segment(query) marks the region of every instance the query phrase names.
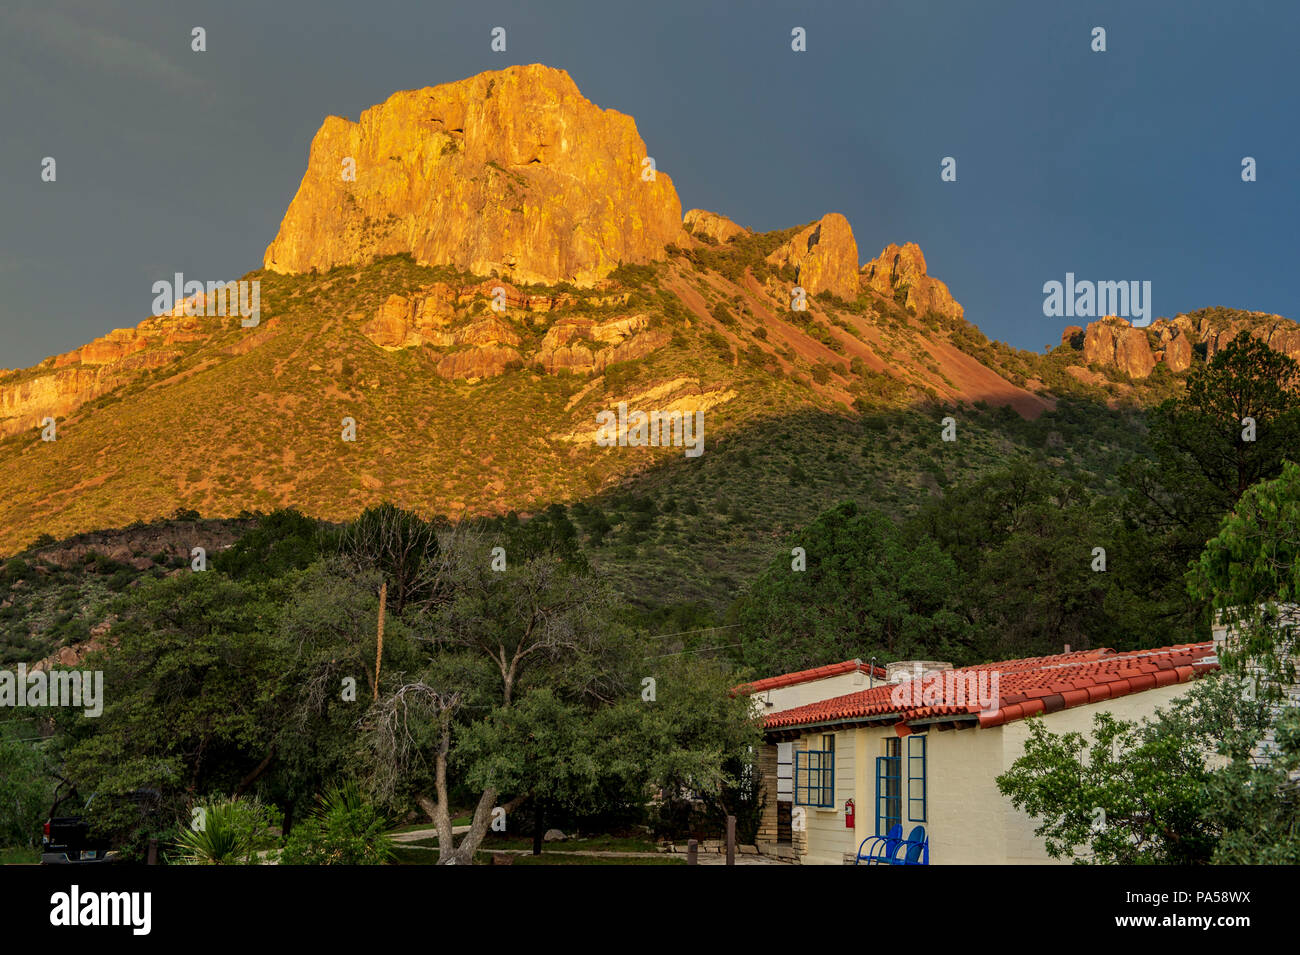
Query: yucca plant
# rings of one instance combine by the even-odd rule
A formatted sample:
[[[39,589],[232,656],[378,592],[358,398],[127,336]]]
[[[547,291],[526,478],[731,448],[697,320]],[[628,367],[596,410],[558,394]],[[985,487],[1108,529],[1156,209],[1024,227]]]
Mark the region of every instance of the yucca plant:
[[[377,807],[365,799],[354,782],[349,781],[331,788],[319,797],[317,806],[309,816],[293,828],[280,859],[281,864],[300,865],[377,865],[389,862],[395,853],[393,843],[386,833],[387,824]]]
[[[257,850],[268,846],[273,841],[268,832],[269,822],[266,809],[256,800],[231,799],[213,802],[199,807],[191,827],[183,831],[174,846],[177,861],[182,864],[197,865],[234,865],[254,863]]]

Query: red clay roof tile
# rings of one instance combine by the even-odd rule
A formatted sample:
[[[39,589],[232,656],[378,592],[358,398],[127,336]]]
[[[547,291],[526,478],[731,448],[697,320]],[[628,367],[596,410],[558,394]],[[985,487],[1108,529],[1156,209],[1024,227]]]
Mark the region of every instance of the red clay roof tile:
[[[839,663],[761,679],[748,684],[743,684],[733,688],[733,693],[749,693],[760,692],[850,673],[859,670],[865,673],[871,670],[871,666],[858,659],[854,659]],[[876,665],[873,672],[874,679],[886,679],[886,669]]]
[[[886,684],[772,714],[765,719],[768,730],[851,720],[867,720],[905,724],[911,720],[977,714],[981,726],[995,726],[1041,712],[1050,712],[1187,681],[1219,668],[1216,662],[1202,662],[1214,652],[1210,642],[1125,652],[1102,649],[977,665],[950,671],[939,699],[923,695],[927,680],[914,687],[916,699],[900,690],[901,705],[893,696],[899,685]],[[847,662],[766,679],[736,690],[754,692],[850,672],[863,665],[858,661]],[[986,710],[969,697],[947,698],[972,686],[982,692],[990,691],[990,676],[997,673],[999,696]],[[983,673],[984,685],[977,683]]]

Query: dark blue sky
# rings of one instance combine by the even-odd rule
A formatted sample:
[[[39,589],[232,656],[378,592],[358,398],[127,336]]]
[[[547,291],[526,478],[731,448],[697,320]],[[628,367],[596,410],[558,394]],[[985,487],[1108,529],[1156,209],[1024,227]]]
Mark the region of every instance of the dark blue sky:
[[[1296,282],[1300,201],[1299,4],[1292,2],[750,2],[361,2],[4,0],[0,34],[0,367],[22,367],[149,315],[153,282],[179,271],[201,279],[234,278],[258,266],[305,169],[310,138],[328,113],[351,117],[397,90],[443,83],[514,63],[541,62],[568,70],[589,100],[633,115],[659,168],[673,176],[684,206],[712,209],[760,231],[791,226],[837,210],[849,217],[864,261],[890,242],[916,241],[972,319],[991,337],[1036,350],[1058,341],[1063,321],[1042,316],[1043,283],[1073,272],[1083,280],[1151,280],[1154,316],[1221,304],[1300,317]],[[47,154],[58,161],[57,183],[40,182],[40,161]],[[958,182],[939,181],[943,156],[957,157]],[[808,52],[790,52],[790,29],[807,28]],[[1240,181],[1242,156],[1258,159],[1258,182]],[[507,28],[508,52],[489,51],[493,26]],[[207,53],[189,50],[193,26],[207,28]],[[1107,53],[1089,50],[1094,26],[1107,29]]]

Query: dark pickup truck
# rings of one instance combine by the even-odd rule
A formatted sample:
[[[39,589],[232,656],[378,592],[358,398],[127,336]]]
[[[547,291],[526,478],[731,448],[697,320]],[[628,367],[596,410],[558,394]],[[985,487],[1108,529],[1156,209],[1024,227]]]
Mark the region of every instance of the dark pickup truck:
[[[55,802],[43,827],[41,864],[85,864],[114,862],[116,857],[107,840],[90,838],[88,824],[81,814],[90,804],[90,800],[82,802],[74,786],[64,791],[64,785],[60,784],[55,794]],[[78,811],[76,815],[60,814],[70,809]]]

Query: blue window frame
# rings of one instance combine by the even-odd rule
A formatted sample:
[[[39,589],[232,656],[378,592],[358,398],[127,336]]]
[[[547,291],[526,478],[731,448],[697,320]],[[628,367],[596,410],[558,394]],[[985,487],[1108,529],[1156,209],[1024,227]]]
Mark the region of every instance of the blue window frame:
[[[926,735],[912,735],[907,737],[906,757],[903,751],[903,740],[894,737],[884,740],[885,755],[876,759],[876,836],[886,836],[891,829],[904,823],[926,823],[927,814]]]
[[[878,757],[876,761],[876,836],[885,837],[895,825],[901,827],[900,771],[901,755],[901,741],[897,738],[885,738],[884,743],[885,755]]]
[[[795,804],[822,808],[834,806],[834,756],[833,739],[828,747],[824,741],[826,748],[819,750],[796,751],[794,755],[793,784]]]
[[[907,782],[908,822],[925,823],[927,818],[926,735],[913,735],[906,738],[907,744]]]

